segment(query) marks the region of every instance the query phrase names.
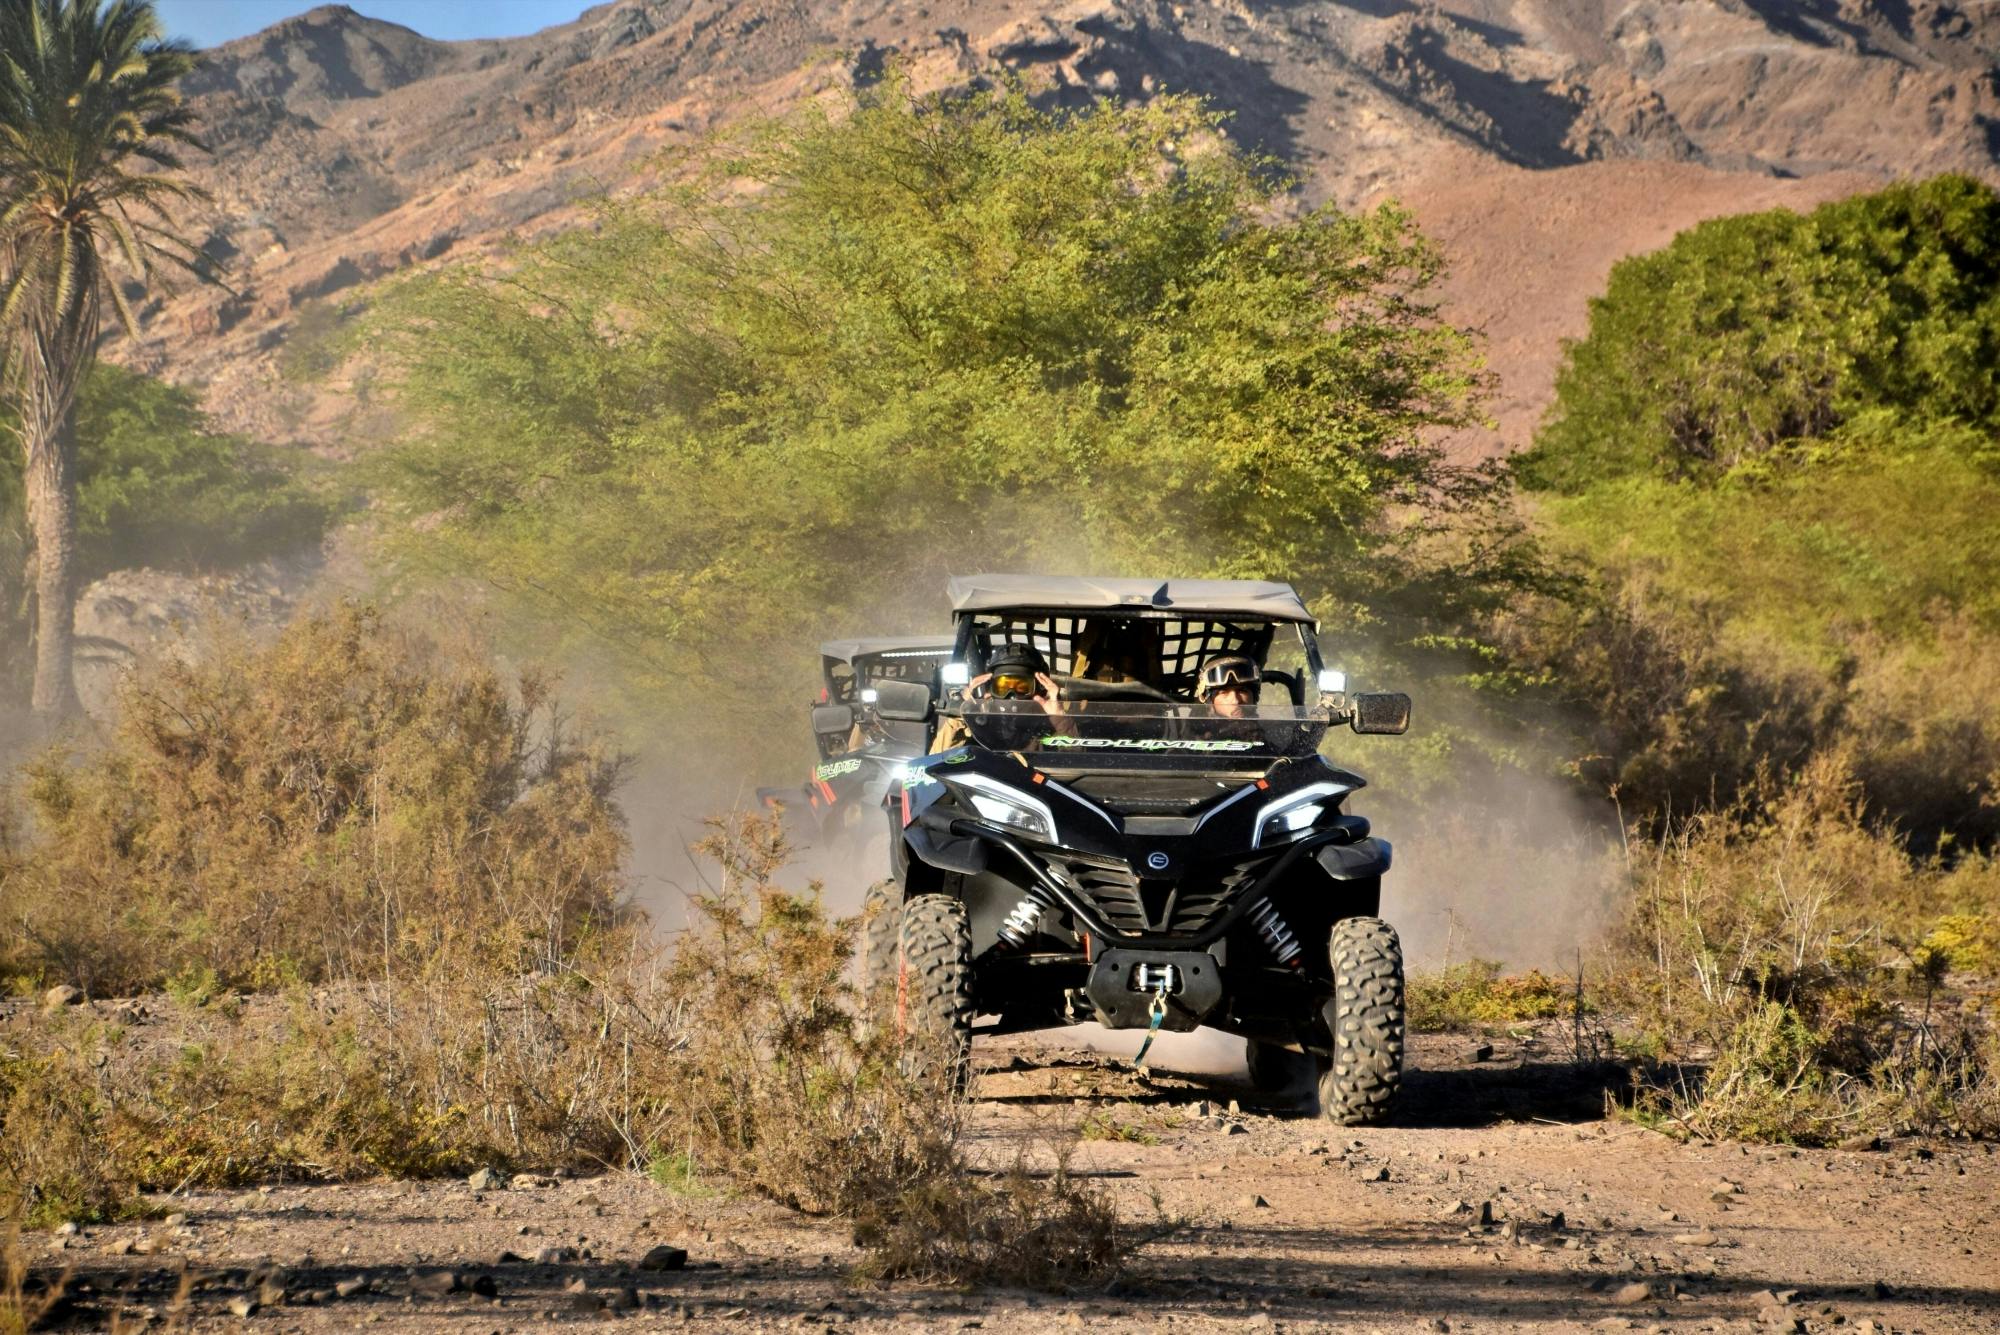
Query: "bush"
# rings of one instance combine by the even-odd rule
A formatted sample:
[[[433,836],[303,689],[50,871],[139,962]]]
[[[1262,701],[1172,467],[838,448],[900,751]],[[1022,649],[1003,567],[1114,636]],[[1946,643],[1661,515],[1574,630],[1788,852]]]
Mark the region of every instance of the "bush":
[[[199,663],[170,658],[127,684],[111,745],[83,758],[52,754],[27,768],[25,788],[35,839],[4,876],[9,947],[0,964],[21,978],[71,982],[96,995],[115,995],[204,974],[232,988],[422,974],[438,961],[480,956],[521,969],[557,965],[619,927],[625,833],[611,797],[621,763],[601,746],[567,737],[544,680],[529,675],[513,689],[490,667],[386,627],[374,611],[355,605],[301,619],[266,647],[239,640]]]
[[[1413,975],[1408,988],[1408,1021],[1413,1030],[1430,1031],[1497,1026],[1572,1014],[1577,1006],[1575,982],[1531,970],[1521,975],[1505,975],[1499,962],[1473,960],[1447,966],[1435,973]]]

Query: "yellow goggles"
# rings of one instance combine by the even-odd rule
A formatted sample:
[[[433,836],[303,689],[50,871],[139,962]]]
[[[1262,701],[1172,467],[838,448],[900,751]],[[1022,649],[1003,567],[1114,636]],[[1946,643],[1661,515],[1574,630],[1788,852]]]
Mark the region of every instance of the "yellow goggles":
[[[1032,676],[1009,672],[995,674],[991,684],[993,694],[998,697],[1018,698],[1031,697],[1036,693],[1037,684]]]

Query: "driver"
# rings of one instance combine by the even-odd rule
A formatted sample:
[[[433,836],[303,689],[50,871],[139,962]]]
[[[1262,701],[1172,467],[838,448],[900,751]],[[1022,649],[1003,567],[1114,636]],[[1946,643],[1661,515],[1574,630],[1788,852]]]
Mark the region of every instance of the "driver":
[[[1014,641],[1002,644],[987,657],[987,671],[969,681],[965,689],[966,698],[1016,702],[1014,708],[1035,721],[1031,731],[1037,734],[1052,726],[1060,729],[1064,708],[1055,682],[1048,673],[1046,661],[1030,643]],[[952,749],[967,742],[970,733],[962,718],[946,718],[939,727],[930,749],[932,755]]]

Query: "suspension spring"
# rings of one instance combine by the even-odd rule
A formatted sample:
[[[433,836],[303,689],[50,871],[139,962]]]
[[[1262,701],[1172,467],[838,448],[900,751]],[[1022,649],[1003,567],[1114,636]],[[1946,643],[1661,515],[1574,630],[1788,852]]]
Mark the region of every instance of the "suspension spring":
[[[1028,891],[1009,913],[998,929],[998,937],[1007,946],[1018,949],[1024,947],[1034,938],[1041,917],[1048,906],[1040,890]]]
[[[1301,952],[1300,946],[1289,928],[1268,898],[1262,898],[1250,909],[1248,916],[1266,946],[1278,964],[1290,966],[1295,964]]]

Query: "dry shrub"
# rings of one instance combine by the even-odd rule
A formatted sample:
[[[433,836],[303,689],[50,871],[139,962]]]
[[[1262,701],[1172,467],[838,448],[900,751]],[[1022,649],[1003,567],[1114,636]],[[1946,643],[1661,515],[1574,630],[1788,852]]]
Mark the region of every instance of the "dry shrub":
[[[1505,1025],[1571,1014],[1577,1007],[1575,982],[1532,969],[1521,975],[1506,975],[1498,962],[1476,959],[1447,966],[1435,972],[1412,975],[1408,990],[1408,1023],[1420,1032]]]
[[[1125,1249],[1109,1202],[1066,1172],[985,1177],[964,1157],[957,1095],[910,1072],[930,1068],[886,1026],[862,1027],[848,973],[859,923],[830,921],[813,886],[798,894],[776,883],[789,852],[776,819],[745,815],[718,822],[701,848],[720,868],[689,929],[665,947],[619,899],[624,838],[613,796],[620,767],[601,746],[572,743],[539,680],[510,688],[484,662],[393,631],[363,608],[303,619],[265,648],[241,643],[203,662],[168,664],[127,691],[126,716],[101,754],[42,760],[31,770],[32,832],[4,872],[17,979],[71,978],[92,989],[159,987],[144,1023],[108,1022],[99,1007],[17,1012],[0,1027],[0,1202],[42,1224],[138,1209],[138,1192],[273,1180],[460,1173],[473,1168],[647,1168],[686,1186],[714,1175],[801,1210],[847,1218],[870,1247],[870,1276],[1066,1285],[1112,1267]]]
[[[237,640],[194,662],[170,658],[125,686],[116,733],[100,753],[46,756],[25,771],[32,840],[3,873],[10,950],[0,965],[40,983],[68,981],[101,996],[154,988],[175,977],[209,975],[232,987],[418,974],[438,961],[477,956],[527,969],[560,961],[596,933],[617,932],[624,836],[612,798],[620,763],[598,746],[572,744],[543,680],[530,674],[511,687],[487,662],[388,628],[371,609],[351,605],[297,621],[268,646]]]
[[[697,847],[721,867],[718,884],[695,900],[696,922],[675,948],[671,974],[685,1003],[682,1046],[660,1092],[669,1160],[684,1177],[688,1163],[703,1165],[797,1209],[848,1218],[868,1255],[861,1269],[866,1278],[1016,1284],[1059,1289],[1111,1272],[1129,1250],[1109,1200],[1067,1171],[1067,1140],[1054,1146],[1054,1171],[1032,1174],[1022,1158],[1004,1176],[988,1177],[967,1160],[961,1142],[962,1102],[949,1083],[922,1075],[944,1064],[917,1058],[891,1025],[860,1026],[849,969],[859,921],[829,922],[813,888],[801,896],[773,882],[789,853],[777,819],[740,814],[712,824],[710,837]]]
[[[2000,1048],[1971,988],[1954,986],[1954,971],[1977,966],[2000,912],[2000,881],[1987,859],[1971,858],[1955,867],[1911,858],[1901,838],[1868,822],[1850,756],[1837,751],[1820,753],[1791,779],[1732,809],[1703,814],[1635,852],[1632,912],[1612,951],[1609,989],[1619,1007],[1636,1019],[1646,1051],[1713,1060],[1703,1076],[1650,1091],[1641,1110],[1699,1134],[1819,1144],[1859,1134],[1919,1129],[1990,1135],[2000,1131]]]

